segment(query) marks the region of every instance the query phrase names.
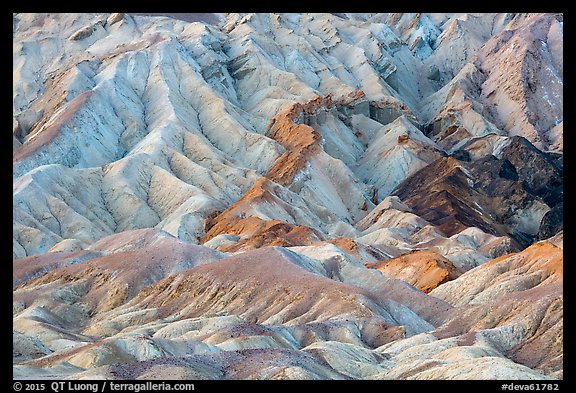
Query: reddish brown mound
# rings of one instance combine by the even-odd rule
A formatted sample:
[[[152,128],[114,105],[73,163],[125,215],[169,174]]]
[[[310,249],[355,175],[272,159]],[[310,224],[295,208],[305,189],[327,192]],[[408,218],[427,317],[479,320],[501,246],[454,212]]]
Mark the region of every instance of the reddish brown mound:
[[[488,233],[499,235],[506,234],[496,232],[497,224],[471,207],[474,201],[480,198],[478,193],[467,184],[469,180],[458,161],[451,157],[444,157],[435,161],[402,182],[392,194],[399,196],[403,203],[409,206],[415,214],[426,220],[434,225],[449,237],[471,226],[479,228]]]
[[[462,275],[450,261],[434,251],[428,250],[416,250],[389,260],[367,264],[366,267],[376,269],[381,271],[387,276],[403,280],[426,293],[440,285]]]
[[[226,233],[240,235],[246,237],[233,244],[226,244],[216,247],[219,251],[228,252],[255,249],[266,246],[280,246],[285,247],[309,245],[323,239],[324,236],[319,232],[309,227],[295,225],[277,220],[263,220],[257,217],[246,217],[248,218],[238,220],[231,226],[226,228]]]
[[[242,237],[237,243],[230,245],[223,245],[217,248],[222,251],[233,251],[259,248],[265,246],[294,246],[309,245],[324,239],[324,235],[320,232],[307,226],[297,225],[274,219],[267,220],[248,214],[251,210],[260,205],[276,206],[280,209],[284,209],[287,214],[293,216],[294,207],[283,202],[281,198],[276,195],[280,187],[263,176],[256,181],[250,189],[237,201],[207,224],[207,232],[200,240],[201,244],[221,234],[241,235]]]

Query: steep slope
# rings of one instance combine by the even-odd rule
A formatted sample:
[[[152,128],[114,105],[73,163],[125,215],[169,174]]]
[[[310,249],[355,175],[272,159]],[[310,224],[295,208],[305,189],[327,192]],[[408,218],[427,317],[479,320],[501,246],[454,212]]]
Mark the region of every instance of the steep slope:
[[[470,60],[461,67],[455,77],[439,91],[422,101],[423,122],[432,125],[437,138],[444,138],[457,130],[460,134],[457,140],[494,133],[515,136],[523,136],[541,150],[562,151],[563,90],[562,65],[559,44],[562,34],[562,14],[530,14],[516,16],[506,24],[504,29],[487,40]]]

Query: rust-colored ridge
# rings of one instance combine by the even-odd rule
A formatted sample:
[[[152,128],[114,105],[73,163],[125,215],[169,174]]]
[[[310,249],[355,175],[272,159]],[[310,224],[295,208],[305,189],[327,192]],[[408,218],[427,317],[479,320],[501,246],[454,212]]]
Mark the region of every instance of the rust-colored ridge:
[[[309,125],[305,124],[307,117],[323,111],[327,111],[338,106],[348,105],[366,96],[362,91],[358,90],[354,93],[334,101],[331,95],[323,96],[318,96],[305,103],[294,103],[271,119],[268,128],[268,135],[282,145],[287,150],[276,162],[266,175],[271,180],[284,186],[289,186],[297,173],[305,167],[309,157],[320,151],[321,135]]]

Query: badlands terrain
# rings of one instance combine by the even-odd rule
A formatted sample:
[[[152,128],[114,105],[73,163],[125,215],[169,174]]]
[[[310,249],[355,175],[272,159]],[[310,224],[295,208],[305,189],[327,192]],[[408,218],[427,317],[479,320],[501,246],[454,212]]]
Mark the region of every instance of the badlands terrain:
[[[491,14],[187,14],[114,14],[13,14],[13,378],[18,379],[364,379],[376,380],[443,379],[563,380],[563,14]]]

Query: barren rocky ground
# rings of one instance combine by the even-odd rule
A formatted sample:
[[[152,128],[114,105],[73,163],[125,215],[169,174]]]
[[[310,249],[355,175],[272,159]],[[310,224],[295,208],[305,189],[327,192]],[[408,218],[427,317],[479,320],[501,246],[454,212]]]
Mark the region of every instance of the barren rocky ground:
[[[563,378],[563,15],[546,13],[440,14],[412,13],[348,14],[83,14],[13,14],[13,378],[18,379],[455,379],[550,380]]]

